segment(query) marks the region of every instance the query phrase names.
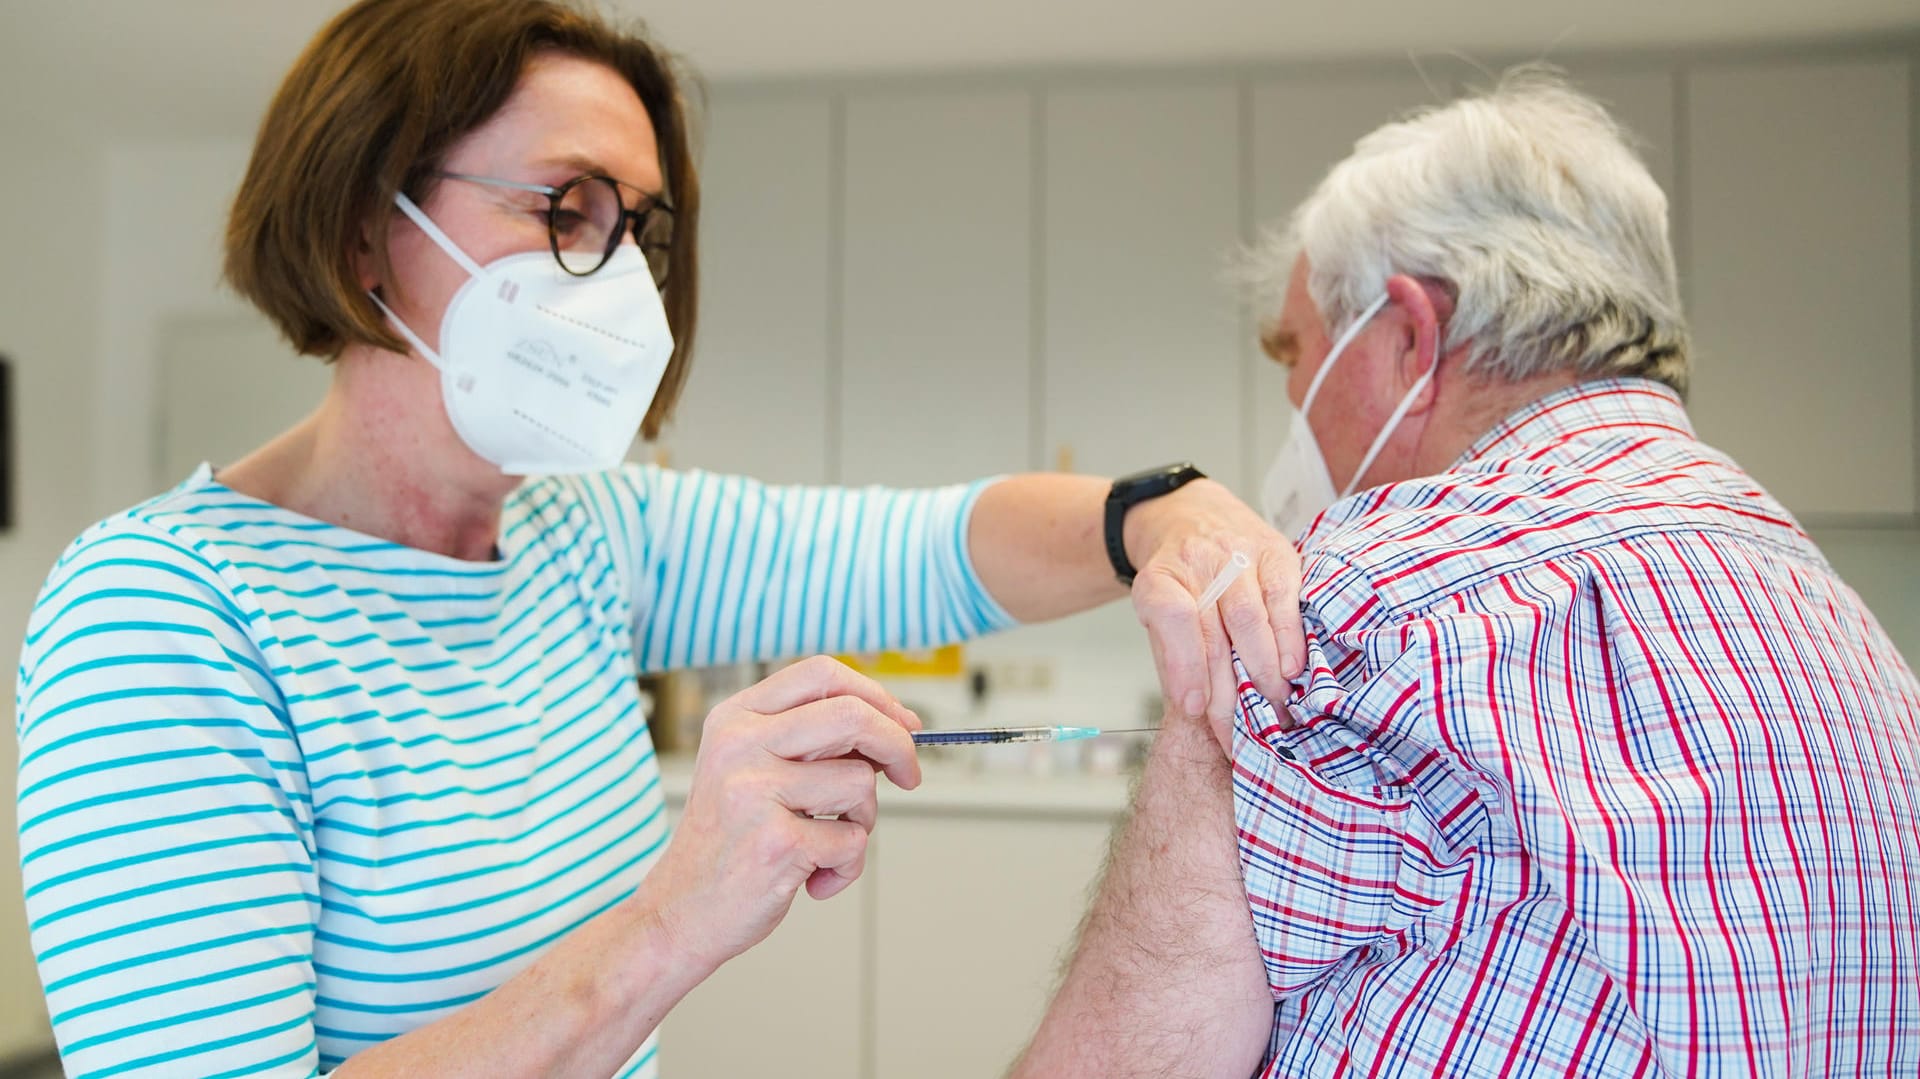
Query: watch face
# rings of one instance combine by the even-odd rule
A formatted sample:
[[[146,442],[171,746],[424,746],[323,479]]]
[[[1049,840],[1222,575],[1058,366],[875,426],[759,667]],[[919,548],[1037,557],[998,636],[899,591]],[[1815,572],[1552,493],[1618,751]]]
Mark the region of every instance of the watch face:
[[[1115,483],[1115,492],[1134,502],[1168,493],[1175,489],[1204,475],[1190,463],[1181,463],[1148,470],[1123,478]]]

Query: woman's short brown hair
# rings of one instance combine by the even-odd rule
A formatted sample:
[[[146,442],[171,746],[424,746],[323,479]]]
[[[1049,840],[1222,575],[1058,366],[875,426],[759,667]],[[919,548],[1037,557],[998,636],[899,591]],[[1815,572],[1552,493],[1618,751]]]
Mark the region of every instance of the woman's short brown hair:
[[[663,302],[677,345],[642,429],[652,439],[668,419],[686,378],[696,319],[698,186],[678,65],[641,32],[622,30],[567,0],[361,0],[335,18],[311,42],[290,70],[263,118],[248,167],[233,204],[226,235],[225,276],[232,287],[270,317],[299,353],[332,359],[351,343],[404,352],[407,347],[363,291],[355,266],[362,239],[386,235],[396,191],[424,204],[448,150],[502,108],[535,53],[556,51],[607,64],[633,85],[654,127],[668,197],[676,212]],[[385,249],[374,251],[383,279],[388,272]]]

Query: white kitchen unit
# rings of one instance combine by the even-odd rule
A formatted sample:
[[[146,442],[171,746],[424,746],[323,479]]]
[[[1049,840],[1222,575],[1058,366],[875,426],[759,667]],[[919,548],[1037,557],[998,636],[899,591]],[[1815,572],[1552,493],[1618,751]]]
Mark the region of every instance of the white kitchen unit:
[[[1691,411],[1702,438],[1728,451],[1798,515],[1837,522],[1864,516],[1912,520],[1916,511],[1914,302],[1910,64],[1900,56],[1701,65],[1687,72],[1685,122],[1688,243],[1696,359]]]
[[[1022,91],[940,92],[918,91],[851,95],[845,105],[844,296],[838,456],[841,482],[918,485],[1028,470],[1039,463],[1031,443],[1033,355],[1033,96]]]
[[[768,1074],[794,1079],[980,1079],[1001,1074],[1027,1040],[1054,988],[1057,970],[1099,874],[1111,832],[1127,802],[1127,780],[1121,776],[978,774],[955,764],[928,762],[921,789],[903,793],[881,783],[881,813],[863,877],[848,893],[822,904],[803,895],[769,940],[729,964],[671,1013],[663,1029],[663,1063],[669,1074],[701,1076]],[[670,811],[677,820],[688,793],[690,762],[676,759],[663,764]]]
[[[159,375],[153,489],[157,492],[184,481],[201,462],[224,467],[272,439],[318,407],[331,383],[332,367],[318,358],[297,355],[265,317],[250,309],[236,308],[232,313],[183,315],[163,321],[158,328]]]
[[[1187,457],[1238,490],[1241,468],[1242,320],[1225,276],[1240,239],[1241,159],[1237,87],[1230,83],[1167,83],[1113,88],[1064,88],[1047,94],[1043,122],[1045,200],[1041,224],[1044,271],[1043,428],[1049,460],[1068,448],[1076,471],[1113,476]]]
[[[829,480],[829,326],[832,144],[830,103],[822,97],[765,97],[747,94],[715,96],[707,123],[702,163],[701,306],[694,369],[676,416],[660,446],[673,466],[752,475],[774,483],[821,483]]]

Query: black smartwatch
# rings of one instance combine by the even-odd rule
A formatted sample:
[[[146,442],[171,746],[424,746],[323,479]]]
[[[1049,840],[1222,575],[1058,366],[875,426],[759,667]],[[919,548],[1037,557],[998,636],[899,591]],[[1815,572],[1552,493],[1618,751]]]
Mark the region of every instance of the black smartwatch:
[[[1125,550],[1123,527],[1127,511],[1137,504],[1166,495],[1195,480],[1206,478],[1190,461],[1146,470],[1114,480],[1105,504],[1104,533],[1107,552],[1111,564],[1121,583],[1131,586],[1137,573]]]

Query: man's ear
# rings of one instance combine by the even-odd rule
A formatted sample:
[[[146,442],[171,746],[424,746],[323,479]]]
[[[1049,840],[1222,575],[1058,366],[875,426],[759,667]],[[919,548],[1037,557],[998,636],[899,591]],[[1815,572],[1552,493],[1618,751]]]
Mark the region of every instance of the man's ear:
[[[1452,296],[1439,284],[1398,273],[1387,280],[1387,292],[1393,308],[1402,314],[1401,337],[1395,370],[1400,393],[1406,393],[1437,364],[1447,321],[1453,310]],[[1431,406],[1436,394],[1431,384],[1409,410],[1409,414],[1418,414]]]

